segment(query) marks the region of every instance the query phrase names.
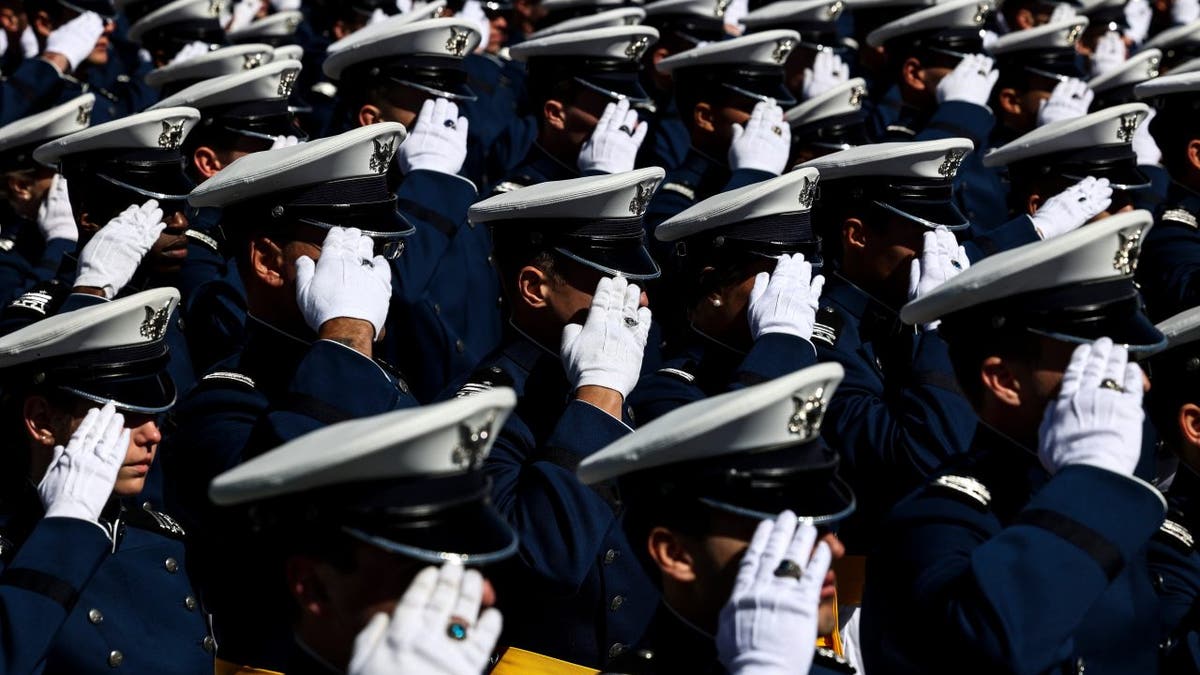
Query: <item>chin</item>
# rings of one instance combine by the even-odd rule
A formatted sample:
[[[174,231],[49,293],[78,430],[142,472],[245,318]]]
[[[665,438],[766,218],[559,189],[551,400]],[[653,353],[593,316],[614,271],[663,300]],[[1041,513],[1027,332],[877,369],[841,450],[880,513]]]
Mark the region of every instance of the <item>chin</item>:
[[[129,478],[119,477],[114,486],[113,494],[118,497],[135,497],[141,494],[145,486],[145,477]]]

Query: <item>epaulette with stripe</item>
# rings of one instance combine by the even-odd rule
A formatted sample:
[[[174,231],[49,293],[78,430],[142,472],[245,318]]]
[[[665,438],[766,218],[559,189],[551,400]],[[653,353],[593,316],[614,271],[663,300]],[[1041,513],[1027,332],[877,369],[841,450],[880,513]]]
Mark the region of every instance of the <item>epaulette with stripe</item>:
[[[1200,225],[1196,216],[1192,213],[1184,209],[1176,208],[1164,210],[1160,220],[1176,222],[1186,225],[1196,230]]]
[[[991,493],[985,485],[975,478],[962,475],[947,474],[938,477],[930,483],[929,487],[958,498],[966,503],[984,510],[988,508],[992,499]]]
[[[695,201],[696,195],[694,187],[685,183],[675,182],[669,182],[663,184],[660,188],[660,192],[673,192],[682,196],[691,201]]]
[[[245,386],[251,389],[256,389],[256,383],[254,379],[247,375],[234,371],[215,371],[205,375],[201,378],[201,382],[234,382]]]
[[[1191,553],[1195,547],[1195,538],[1188,528],[1178,521],[1171,518],[1166,518],[1155,535],[1157,539],[1165,542],[1186,554]]]

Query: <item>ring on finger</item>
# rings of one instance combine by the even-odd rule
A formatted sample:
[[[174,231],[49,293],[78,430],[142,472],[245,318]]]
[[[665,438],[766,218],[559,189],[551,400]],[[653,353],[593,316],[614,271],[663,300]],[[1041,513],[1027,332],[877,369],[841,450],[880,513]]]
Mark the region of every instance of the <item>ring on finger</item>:
[[[782,559],[774,572],[774,576],[779,577],[791,577],[800,580],[803,574],[803,568],[796,562],[789,559]]]
[[[455,129],[456,127],[456,121],[451,119],[446,119],[443,123],[446,128]]]
[[[1125,392],[1125,388],[1115,380],[1111,378],[1106,378],[1101,381],[1099,385],[1101,388],[1123,393]]]
[[[448,637],[454,640],[459,641],[465,640],[468,636],[469,622],[462,618],[457,616],[451,617],[446,630]]]
[[[633,317],[625,316],[623,320],[626,327],[631,328],[636,328],[639,323],[637,319]]]

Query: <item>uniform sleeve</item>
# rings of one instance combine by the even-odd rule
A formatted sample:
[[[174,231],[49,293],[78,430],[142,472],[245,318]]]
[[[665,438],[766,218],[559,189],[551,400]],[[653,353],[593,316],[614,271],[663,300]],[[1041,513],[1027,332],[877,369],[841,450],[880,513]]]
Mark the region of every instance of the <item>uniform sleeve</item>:
[[[37,671],[59,628],[74,606],[82,590],[107,555],[111,542],[97,524],[73,518],[46,518],[39,523],[17,553],[14,560],[0,574],[0,673],[16,675],[24,675]]]
[[[911,364],[898,364],[884,376],[852,330],[842,330],[833,348],[819,343],[820,361],[836,361],[843,366],[846,375],[830,403],[823,425],[825,440],[839,450],[850,471],[866,479],[887,476],[887,480],[874,480],[879,489],[865,496],[888,507],[917,487],[948,458],[965,452],[973,439],[977,418],[969,403],[958,390],[946,344],[935,332],[923,331],[914,336]]]
[[[521,559],[536,575],[564,594],[574,593],[584,581],[615,521],[614,510],[594,488],[580,483],[574,469],[582,459],[629,432],[629,428],[603,411],[577,399],[569,404],[544,448],[535,448],[532,433],[518,420],[510,420],[485,463],[493,481],[493,502],[518,533]]]
[[[1161,524],[1166,506],[1159,495],[1142,482],[1087,465],[1064,468],[1035,495],[1009,526],[1000,530],[998,520],[974,505],[949,497],[921,495],[898,508],[882,547],[871,563],[863,612],[866,669],[885,667],[882,650],[892,650],[910,664],[937,657],[939,663],[988,663],[997,672],[1046,673],[1065,656],[1071,639],[1095,603]],[[931,650],[916,634],[937,636],[941,650]]]
[[[55,239],[46,243],[41,256],[35,264],[32,264],[14,250],[0,255],[0,306],[6,306],[13,300],[40,282],[46,281],[55,277],[63,256],[75,249],[77,243],[64,239]]]
[[[995,123],[995,117],[988,109],[982,106],[962,101],[948,101],[939,105],[937,110],[924,128],[915,136],[914,141],[924,141],[951,138],[968,138],[973,142],[977,151],[988,146],[988,140]]]
[[[1140,253],[1137,275],[1151,318],[1157,320],[1164,319],[1186,309],[1200,304],[1200,232],[1182,223],[1161,219],[1146,236]]]
[[[450,249],[458,228],[465,223],[469,206],[478,196],[475,186],[465,178],[427,170],[419,170],[406,174],[397,194],[397,207],[414,226],[416,231],[405,240],[405,252],[392,263],[397,275],[397,286],[406,302],[415,302],[427,288],[439,264]]]
[[[39,58],[25,59],[21,64],[0,86],[0,126],[6,125],[41,109],[49,107],[55,100],[63,86],[63,81],[56,67]]]
[[[968,239],[962,242],[969,259],[973,263],[991,255],[1041,240],[1030,216],[1021,215],[997,227],[988,229],[980,227],[972,223],[968,231]]]

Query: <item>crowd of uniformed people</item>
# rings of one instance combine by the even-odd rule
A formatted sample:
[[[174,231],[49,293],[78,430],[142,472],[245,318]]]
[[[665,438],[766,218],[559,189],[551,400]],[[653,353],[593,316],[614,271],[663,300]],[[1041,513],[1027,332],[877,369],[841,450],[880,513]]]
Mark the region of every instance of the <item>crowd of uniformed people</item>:
[[[109,673],[251,675],[829,674],[1200,674],[1200,0],[4,0],[0,3],[0,675]]]

